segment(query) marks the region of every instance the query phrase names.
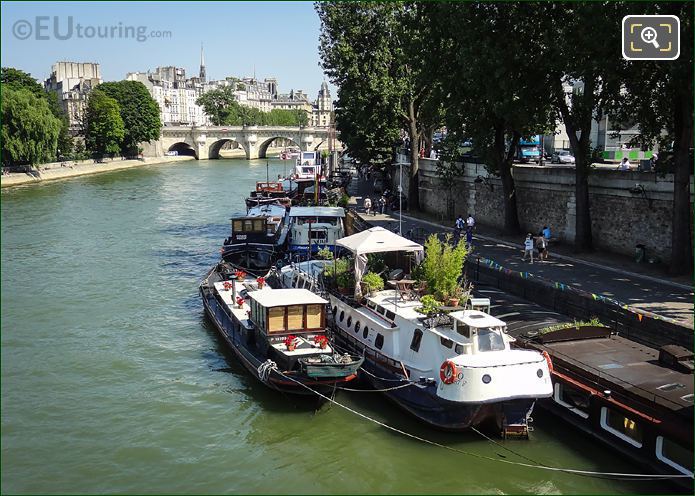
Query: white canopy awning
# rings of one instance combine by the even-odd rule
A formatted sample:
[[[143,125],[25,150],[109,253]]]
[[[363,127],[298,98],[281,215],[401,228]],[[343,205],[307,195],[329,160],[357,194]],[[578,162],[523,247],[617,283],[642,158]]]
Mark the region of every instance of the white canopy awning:
[[[366,268],[367,260],[367,254],[372,253],[397,252],[403,251],[413,253],[415,258],[415,262],[418,263],[424,258],[424,250],[423,246],[388,230],[377,226],[344,238],[337,240],[336,244],[347,249],[353,253],[355,258],[355,280],[356,282],[355,293],[356,298],[361,293],[360,284],[361,278]]]

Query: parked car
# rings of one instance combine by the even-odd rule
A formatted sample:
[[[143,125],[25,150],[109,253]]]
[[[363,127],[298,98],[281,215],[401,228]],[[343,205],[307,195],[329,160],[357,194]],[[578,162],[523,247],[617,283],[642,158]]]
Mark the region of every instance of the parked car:
[[[554,152],[551,159],[551,163],[564,164],[575,164],[575,158],[569,150],[560,150],[555,152]]]

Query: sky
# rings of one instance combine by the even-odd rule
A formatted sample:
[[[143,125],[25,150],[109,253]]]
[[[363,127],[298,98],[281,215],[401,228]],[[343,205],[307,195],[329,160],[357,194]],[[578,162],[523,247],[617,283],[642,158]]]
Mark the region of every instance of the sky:
[[[280,92],[285,93],[292,89],[301,89],[314,99],[325,76],[319,65],[318,43],[320,24],[311,1],[271,2],[195,2],[191,1],[139,2],[2,2],[1,6],[1,62],[3,67],[14,67],[25,71],[41,81],[49,77],[52,64],[58,61],[97,62],[101,65],[102,78],[106,81],[123,80],[128,72],[151,70],[158,66],[174,65],[185,68],[187,77],[197,75],[199,70],[201,43],[204,47],[207,79],[221,79],[227,76],[246,77],[255,74],[257,78],[274,77],[278,79]],[[335,99],[335,88],[328,84]]]

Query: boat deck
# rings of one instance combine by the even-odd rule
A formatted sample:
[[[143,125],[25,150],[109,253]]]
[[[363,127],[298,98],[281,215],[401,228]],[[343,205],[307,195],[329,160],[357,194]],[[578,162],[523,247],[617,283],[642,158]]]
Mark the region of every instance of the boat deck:
[[[617,335],[608,337],[543,343],[534,342],[533,347],[546,351],[556,360],[561,360],[569,366],[601,383],[614,385],[647,401],[656,403],[674,412],[689,409],[692,416],[693,404],[693,375],[678,371],[659,363],[659,350],[645,346]],[[533,303],[492,288],[481,287],[475,290],[476,295],[490,298],[492,315],[506,322],[508,334],[520,340],[529,341],[528,333],[553,325],[570,322],[574,320]]]

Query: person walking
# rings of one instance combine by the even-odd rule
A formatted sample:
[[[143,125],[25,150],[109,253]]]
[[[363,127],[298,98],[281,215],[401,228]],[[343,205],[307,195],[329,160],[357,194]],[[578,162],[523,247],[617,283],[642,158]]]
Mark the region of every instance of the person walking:
[[[533,263],[534,241],[532,234],[528,233],[524,242],[524,254],[521,261],[526,261],[526,257],[527,253],[530,257],[530,261],[532,265]]]
[[[473,240],[473,229],[471,228],[467,228],[466,231],[466,243],[469,249],[472,248]]]
[[[547,259],[547,242],[541,231],[536,239],[536,247],[538,251],[538,260],[542,262]]]
[[[469,213],[467,218],[466,221],[466,226],[472,230],[475,226],[475,220],[473,216]]]
[[[549,227],[548,226],[544,226],[542,230],[542,235],[545,241],[545,246],[544,257],[546,261],[547,261],[549,254],[549,244],[551,237],[551,231]]]
[[[370,198],[368,196],[364,201],[364,206],[366,215],[369,215],[370,211],[372,207],[372,202]]]
[[[631,165],[627,157],[626,157],[624,158],[623,158],[617,169],[618,170],[625,171],[629,171],[631,166]]]
[[[386,199],[384,195],[382,195],[379,200],[379,204],[380,212],[383,216],[385,214],[386,204]]]

